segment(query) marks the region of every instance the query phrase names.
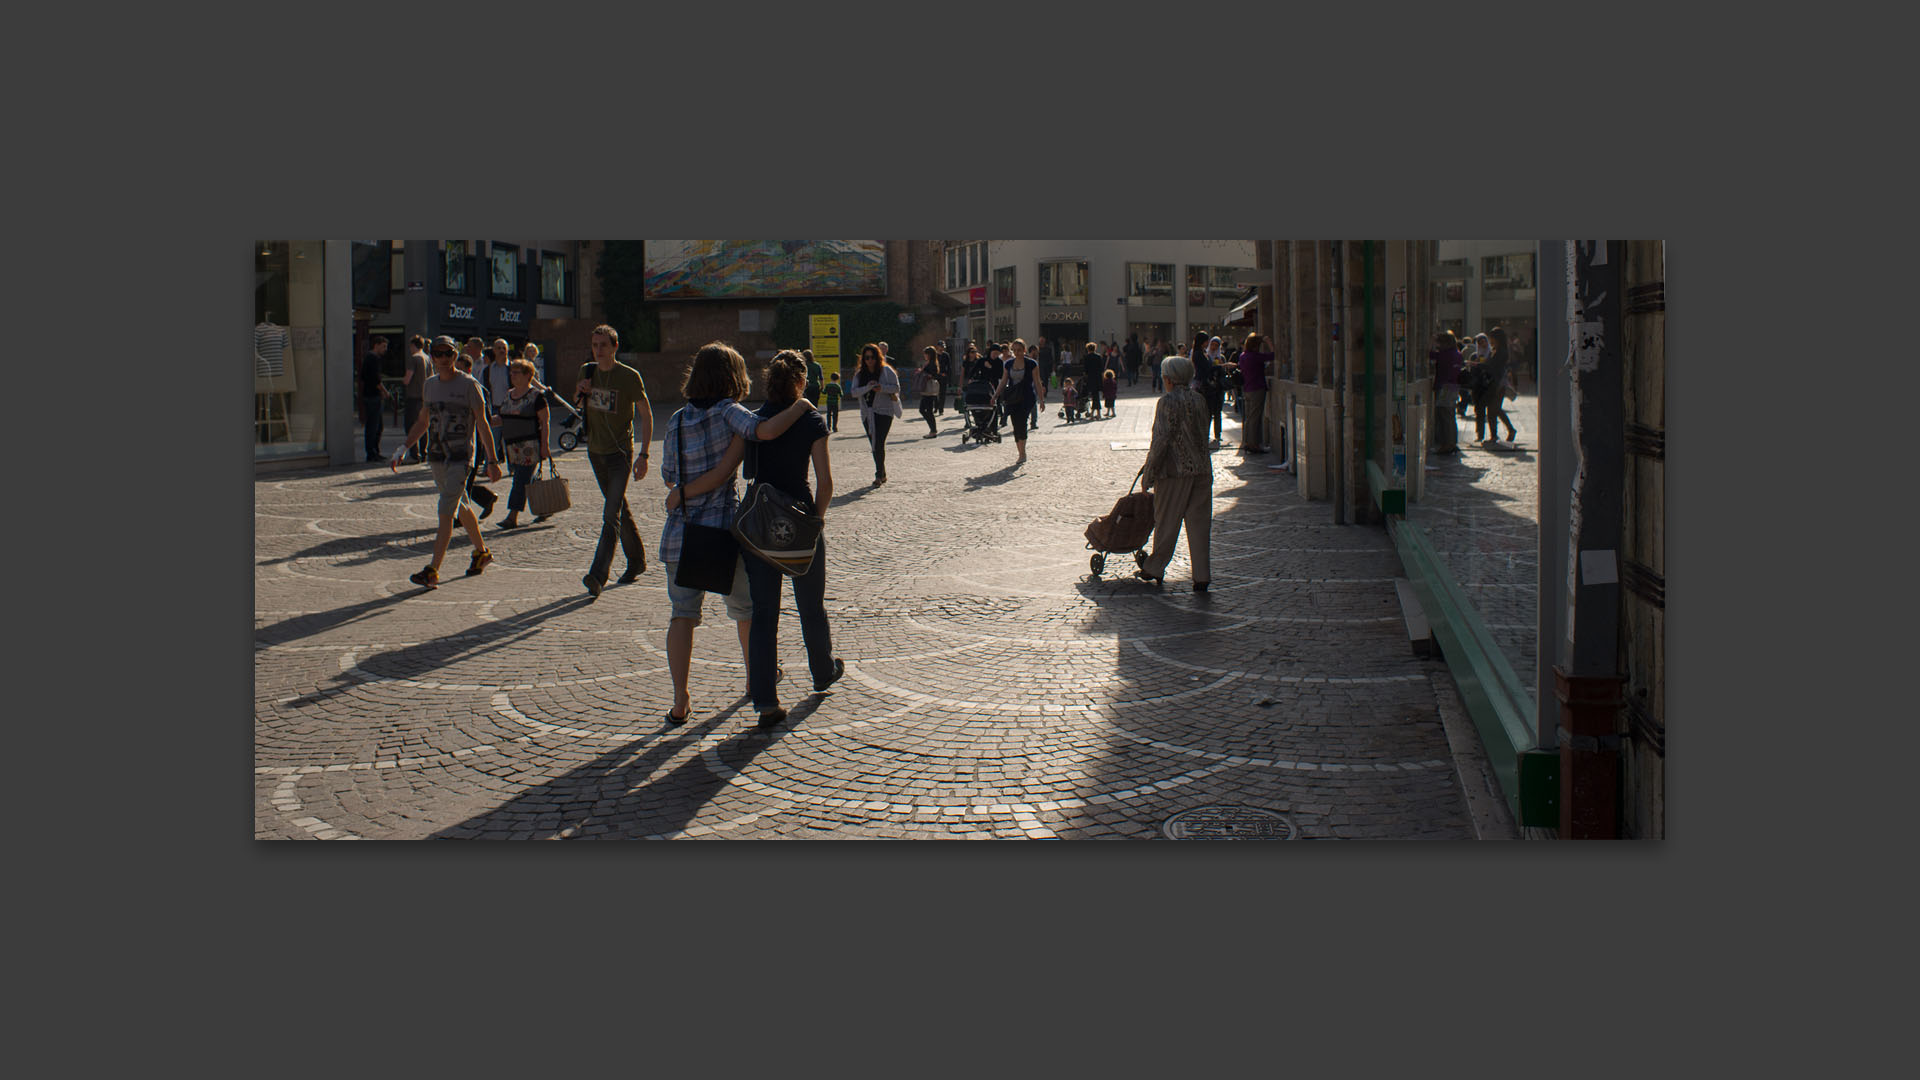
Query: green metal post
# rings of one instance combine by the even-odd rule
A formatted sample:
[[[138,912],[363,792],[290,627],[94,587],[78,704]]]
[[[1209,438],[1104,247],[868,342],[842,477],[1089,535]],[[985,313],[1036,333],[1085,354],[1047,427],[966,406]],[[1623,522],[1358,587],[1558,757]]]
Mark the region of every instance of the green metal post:
[[[1375,335],[1373,315],[1372,296],[1374,267],[1372,246],[1374,241],[1362,241],[1363,257],[1363,320],[1365,339],[1365,459],[1369,464],[1373,463],[1374,407],[1374,379]]]

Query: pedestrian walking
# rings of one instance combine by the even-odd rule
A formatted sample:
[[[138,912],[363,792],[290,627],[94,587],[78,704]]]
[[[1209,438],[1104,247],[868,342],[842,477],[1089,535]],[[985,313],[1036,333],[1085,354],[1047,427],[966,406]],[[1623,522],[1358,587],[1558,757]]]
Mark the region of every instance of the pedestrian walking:
[[[936,397],[937,411],[938,415],[944,415],[952,376],[952,361],[946,344],[942,342],[938,346],[936,357],[937,375]]]
[[[1011,358],[1005,361],[995,393],[995,400],[1001,403],[1013,420],[1018,455],[1015,465],[1026,462],[1027,419],[1032,410],[1037,388],[1039,364],[1026,355],[1026,346],[1023,339],[1016,338],[1011,344]]]
[[[1265,411],[1268,393],[1267,370],[1275,358],[1267,338],[1256,331],[1248,335],[1242,346],[1239,365],[1243,404],[1242,453],[1263,454],[1268,453]]]
[[[701,623],[705,591],[677,583],[687,524],[726,529],[736,513],[734,473],[750,440],[760,449],[789,431],[802,417],[809,417],[824,446],[825,424],[804,397],[805,365],[799,354],[786,351],[779,355],[792,357],[792,391],[775,412],[762,416],[739,403],[752,390],[743,356],[729,345],[716,341],[703,346],[693,357],[681,388],[686,402],[668,421],[663,437],[662,480],[667,484],[666,517],[656,553],[665,567],[670,608],[667,648],[675,701],[665,718],[670,725],[682,724],[691,716],[692,704],[688,688],[694,628]],[[753,557],[737,552],[730,590],[723,595],[726,612],[735,624],[744,667],[750,669],[750,634],[754,611],[746,565]]]
[[[1224,372],[1218,358],[1219,339],[1203,332],[1197,333],[1193,345],[1193,355],[1190,359],[1194,369],[1192,386],[1202,397],[1206,406],[1211,435],[1210,448],[1218,449],[1223,434]]]
[[[881,343],[870,343],[862,347],[858,369],[854,381],[854,391],[859,399],[863,425],[868,433],[875,470],[874,487],[886,483],[885,454],[885,441],[893,420],[903,414],[899,378],[895,370],[886,360]]]
[[[1457,338],[1451,330],[1441,330],[1435,337],[1434,348],[1428,353],[1436,384],[1434,411],[1435,454],[1452,454],[1458,452],[1457,410],[1460,399],[1460,381],[1463,362]]]
[[[425,438],[427,460],[438,492],[436,537],[431,562],[408,580],[431,590],[439,584],[439,568],[445,556],[456,519],[464,527],[474,550],[466,575],[479,575],[493,558],[481,535],[479,523],[466,496],[477,431],[489,479],[497,480],[501,473],[487,418],[484,396],[476,379],[455,367],[456,348],[452,337],[436,337],[430,353],[435,373],[424,389],[425,408],[390,459],[390,467],[396,472],[408,446]]]
[[[380,444],[384,428],[384,402],[392,397],[382,382],[384,359],[388,345],[387,337],[376,335],[371,339],[369,352],[363,357],[359,372],[359,404],[364,433],[365,460],[370,463],[382,460]]]
[[[404,430],[412,430],[424,406],[424,392],[427,380],[431,374],[431,363],[426,353],[427,341],[422,335],[414,334],[409,339],[410,350],[403,375]],[[424,442],[407,445],[406,462],[417,463],[424,460]]]
[[[818,408],[824,387],[824,373],[821,365],[816,362],[811,349],[803,349],[802,354],[804,358],[807,372],[804,396],[808,402]]]
[[[507,513],[498,527],[505,530],[519,527],[518,514],[526,506],[527,488],[540,461],[551,461],[548,403],[544,394],[535,387],[535,364],[523,357],[508,362],[510,387],[498,404],[495,414],[499,419],[502,452],[512,479],[507,499]]]
[[[500,406],[513,386],[509,366],[509,344],[503,339],[495,339],[485,352],[486,361],[479,375],[487,398],[496,445],[501,444]]]
[[[1500,327],[1495,327],[1487,331],[1490,350],[1484,365],[1484,374],[1476,398],[1476,426],[1484,413],[1486,437],[1481,441],[1486,445],[1498,445],[1498,425],[1504,423],[1508,432],[1508,443],[1512,442],[1517,434],[1517,429],[1505,409],[1511,374],[1507,331]]]
[[[750,485],[766,484],[798,500],[803,511],[824,519],[834,493],[826,428],[815,415],[804,415],[783,434],[750,447],[746,462]],[[778,698],[777,636],[784,571],[757,557],[743,553],[752,604],[748,654],[748,694],[762,728],[774,727],[788,717]],[[830,625],[824,604],[826,555],[823,530],[807,571],[791,578],[794,600],[815,692],[824,692],[844,674],[844,661],[832,654]],[[804,369],[799,356],[788,349],[773,357],[764,375],[769,398],[757,415],[770,419],[789,407],[804,385]],[[737,449],[732,447],[719,468],[731,476],[731,466],[741,460]],[[717,469],[700,478],[704,483],[721,474]],[[814,487],[807,483],[809,465],[813,470]],[[688,485],[689,494],[697,493],[698,485]]]
[[[617,360],[618,334],[611,325],[601,324],[591,332],[592,361],[582,366],[575,393],[577,403],[586,419],[589,461],[604,500],[602,526],[591,565],[581,581],[589,594],[597,599],[607,582],[616,542],[626,557],[626,571],[619,580],[622,585],[636,580],[646,569],[645,552],[626,498],[628,482],[645,479],[648,468],[648,447],[652,439],[651,405],[639,372]],[[635,450],[636,427],[639,450]]]
[[[1104,370],[1102,388],[1105,406],[1105,414],[1107,418],[1114,418],[1116,414],[1116,405],[1118,388],[1117,373],[1111,368]]]
[[[1144,360],[1143,350],[1137,333],[1130,333],[1123,349],[1123,354],[1128,380],[1128,384],[1130,388],[1136,385],[1140,368]]]
[[[827,381],[824,388],[824,395],[827,407],[827,420],[829,431],[837,432],[843,392],[841,382],[841,372],[835,371]]]
[[[491,513],[497,502],[497,494],[480,482],[482,478],[479,464],[476,459],[469,467],[465,489],[466,499],[476,507],[478,520],[485,520]],[[479,339],[471,339],[466,350],[456,356],[454,362],[457,371],[470,377],[474,376],[473,357],[478,355]],[[476,385],[481,385],[482,407],[490,416],[492,411],[486,402],[484,385],[476,381]],[[490,421],[487,429],[492,431]]]
[[[929,439],[937,438],[937,424],[935,420],[940,400],[940,385],[938,351],[931,346],[923,348],[924,363],[916,374],[916,380],[920,397],[919,412],[928,425],[930,431],[922,438]]]
[[[1140,481],[1143,487],[1154,492],[1155,525],[1151,552],[1135,573],[1138,578],[1161,585],[1184,525],[1195,593],[1206,593],[1210,585],[1211,458],[1205,445],[1208,419],[1206,402],[1189,387],[1195,374],[1192,361],[1176,355],[1162,362],[1161,379],[1167,388],[1156,407],[1152,438]]]

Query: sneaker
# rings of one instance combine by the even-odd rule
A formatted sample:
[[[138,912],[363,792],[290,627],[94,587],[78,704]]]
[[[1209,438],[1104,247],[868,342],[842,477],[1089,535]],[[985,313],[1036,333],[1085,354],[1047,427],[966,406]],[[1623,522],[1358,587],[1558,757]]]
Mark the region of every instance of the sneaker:
[[[483,549],[472,556],[469,568],[465,571],[466,576],[477,576],[494,560],[490,550]]]
[[[814,684],[814,692],[824,692],[844,674],[845,666],[842,658],[834,657],[834,672],[824,681],[816,680]]]
[[[418,572],[409,576],[409,580],[415,584],[429,589],[436,588],[439,582],[439,576],[436,568],[430,565]]]
[[[604,587],[604,583],[590,574],[583,575],[582,583],[592,598],[597,599]]]

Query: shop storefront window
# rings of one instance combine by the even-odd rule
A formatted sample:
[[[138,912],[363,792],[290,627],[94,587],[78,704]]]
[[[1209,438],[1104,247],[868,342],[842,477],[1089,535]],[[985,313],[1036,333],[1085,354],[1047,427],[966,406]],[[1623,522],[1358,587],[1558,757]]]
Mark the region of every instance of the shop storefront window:
[[[518,265],[519,250],[516,246],[494,243],[489,246],[489,264],[490,268],[489,291],[492,298],[518,300],[520,296]]]
[[[540,257],[541,273],[541,301],[546,303],[567,304],[567,269],[565,255],[555,253],[543,252]]]
[[[1129,306],[1172,306],[1173,302],[1174,265],[1133,262],[1127,264]]]
[[[999,307],[1012,307],[1017,303],[1015,267],[1007,267],[994,270],[995,305]]]
[[[352,302],[355,309],[385,311],[390,311],[393,288],[393,257],[391,241],[350,241]]]
[[[256,459],[264,459],[322,452],[325,438],[324,321],[324,253],[322,241],[261,241],[255,245],[255,316],[253,365],[256,395]]]
[[[1237,268],[1229,267],[1211,267],[1210,272],[1210,298],[1213,304],[1231,306],[1239,301],[1243,289],[1233,279]]]
[[[1518,253],[1506,255],[1482,257],[1482,299],[1495,300],[1528,299],[1534,297],[1534,253]]]
[[[453,295],[470,295],[470,261],[467,241],[444,241],[443,262],[444,273],[443,282],[443,292]]]
[[[1084,261],[1056,261],[1039,263],[1040,305],[1047,307],[1086,307],[1087,301],[1088,262]]]

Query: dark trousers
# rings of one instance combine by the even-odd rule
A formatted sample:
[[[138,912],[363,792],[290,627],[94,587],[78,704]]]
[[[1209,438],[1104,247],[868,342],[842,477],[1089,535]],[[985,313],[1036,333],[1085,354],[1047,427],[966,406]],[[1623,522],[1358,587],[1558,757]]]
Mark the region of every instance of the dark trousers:
[[[894,417],[876,412],[871,415],[869,430],[876,479],[886,477],[885,460],[885,442]]]
[[[753,608],[748,650],[748,685],[750,700],[757,711],[774,707],[779,700],[776,685],[777,652],[776,648],[782,588],[787,575],[761,559],[743,552]],[[823,536],[816,546],[814,559],[807,573],[792,578],[794,599],[812,677],[816,683],[834,674],[830,627],[824,605],[826,555]]]
[[[404,399],[405,430],[411,431],[425,405],[422,398],[409,397]],[[423,457],[425,453],[425,436],[410,448],[414,457]]]
[[[949,395],[949,384],[947,379],[943,378],[938,381],[938,394],[936,400],[937,412],[943,415],[946,407],[946,401]]]
[[[508,497],[508,510],[510,514],[516,514],[526,507],[526,489],[538,465],[508,465],[511,478],[511,485]]]
[[[364,427],[364,444],[365,454],[368,460],[376,460],[381,456],[380,443],[384,428],[383,409],[383,399],[377,395],[369,396],[363,394],[360,398],[361,420]]]
[[[927,422],[931,433],[937,433],[937,425],[934,418],[939,410],[939,403],[941,399],[936,395],[922,395],[919,412]]]
[[[1223,400],[1216,398],[1210,398],[1207,402],[1213,440],[1217,441],[1222,438],[1223,424]]]
[[[830,432],[837,432],[838,428],[838,419],[840,412],[840,406],[836,401],[831,408],[827,410],[827,423]]]
[[[644,549],[626,498],[633,460],[632,453],[595,454],[589,451],[589,460],[604,499],[603,522],[589,575],[603,583],[608,579],[616,540],[626,559],[629,572],[640,570],[645,564]]]

